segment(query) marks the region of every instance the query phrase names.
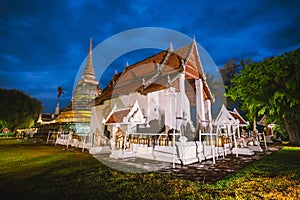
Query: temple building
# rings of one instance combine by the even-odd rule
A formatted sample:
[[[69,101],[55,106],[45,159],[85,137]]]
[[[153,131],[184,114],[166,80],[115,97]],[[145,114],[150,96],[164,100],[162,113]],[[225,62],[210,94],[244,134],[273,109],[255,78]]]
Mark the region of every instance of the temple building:
[[[72,98],[66,109],[60,113],[56,120],[55,119],[56,123],[60,123],[66,125],[70,129],[78,133],[85,133],[89,132],[89,128],[91,116],[91,108],[89,102],[95,98],[100,92],[98,82],[95,78],[94,69],[92,61],[92,37],[90,40],[90,44],[88,56],[84,70],[82,75],[82,79],[78,81],[78,83],[73,93]]]
[[[187,145],[192,152],[179,152],[176,157],[176,162],[189,163],[195,162],[198,158],[197,151],[197,145],[195,141],[199,141],[199,131],[209,131],[212,120],[211,109],[211,105],[215,100],[207,84],[205,76],[195,40],[193,42],[174,51],[171,43],[168,49],[134,64],[126,67],[123,72],[115,74],[107,86],[92,104],[91,131],[96,137],[101,136],[100,140],[94,139],[94,141],[106,141],[102,138],[107,138],[106,143],[110,144],[112,150],[111,157],[119,159],[119,155],[130,157],[134,155],[152,159],[172,160],[172,155],[174,142],[183,142],[181,146]],[[94,145],[92,152],[96,151],[95,146],[101,145],[101,142]],[[120,155],[120,150],[123,151]]]

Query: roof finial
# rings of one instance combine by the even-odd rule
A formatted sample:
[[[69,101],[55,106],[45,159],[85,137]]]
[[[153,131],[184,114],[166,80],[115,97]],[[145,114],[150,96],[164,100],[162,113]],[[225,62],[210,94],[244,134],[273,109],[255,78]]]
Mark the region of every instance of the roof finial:
[[[90,44],[89,48],[88,59],[87,63],[92,65],[92,37],[90,37]]]
[[[142,81],[143,86],[147,85],[146,84],[145,78],[143,78]]]
[[[116,68],[115,70],[115,74],[118,74],[118,72]]]
[[[92,37],[90,37],[90,45],[89,52],[92,52]]]
[[[130,66],[129,65],[127,60],[126,63],[126,67]]]
[[[173,51],[173,46],[171,41],[170,44],[170,45],[168,49],[169,51]]]

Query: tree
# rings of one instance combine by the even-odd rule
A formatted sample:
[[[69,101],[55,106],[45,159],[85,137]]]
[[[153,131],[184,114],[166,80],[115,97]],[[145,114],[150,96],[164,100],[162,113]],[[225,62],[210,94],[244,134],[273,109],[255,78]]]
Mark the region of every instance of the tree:
[[[42,110],[42,106],[41,102],[36,99],[31,97],[20,91],[16,90],[10,90],[0,89],[0,99],[1,97],[0,106],[0,121],[2,121],[6,123],[9,129],[13,130],[13,131],[17,129],[18,128],[29,128],[33,126],[34,125],[34,121],[38,118],[39,114]]]
[[[227,92],[229,88],[233,87],[232,79],[235,75],[240,73],[245,67],[247,65],[253,62],[250,58],[246,59],[234,60],[232,57],[228,62],[224,64],[224,66],[220,68],[220,73],[222,77],[224,84],[225,88],[225,92]],[[231,109],[229,108],[235,107],[239,112],[241,108],[240,100],[238,97],[234,102],[231,98],[227,98],[227,108]]]
[[[235,76],[231,81],[234,85],[228,91],[227,96],[235,100],[239,97],[243,102],[243,106],[248,109],[250,113],[254,118],[254,124],[257,114],[260,115],[266,114],[266,116],[271,118],[284,125],[289,135],[289,140],[291,144],[300,145],[300,114],[299,116],[300,104],[300,49],[274,57],[264,59],[263,61],[256,63],[252,63],[248,65],[242,70],[240,74]]]
[[[224,90],[224,86],[222,78],[219,75],[216,79],[215,75],[206,74],[206,81],[215,99],[215,101],[212,106],[212,116],[213,118],[217,116],[220,110],[222,105],[226,103],[226,98],[224,95],[225,91]]]

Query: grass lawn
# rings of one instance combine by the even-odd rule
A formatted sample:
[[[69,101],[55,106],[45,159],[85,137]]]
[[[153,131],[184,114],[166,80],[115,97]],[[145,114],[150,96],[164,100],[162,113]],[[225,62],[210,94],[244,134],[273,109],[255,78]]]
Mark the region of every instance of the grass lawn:
[[[77,151],[70,152],[54,146],[50,146],[35,144],[27,141],[12,139],[0,139],[0,195],[1,199],[14,199],[18,198],[23,199],[263,199],[300,199],[300,147],[285,147],[280,150],[269,155],[252,165],[214,184],[203,184],[173,177],[167,174],[159,173],[133,174],[121,172],[111,169],[102,164],[86,152],[84,153]]]

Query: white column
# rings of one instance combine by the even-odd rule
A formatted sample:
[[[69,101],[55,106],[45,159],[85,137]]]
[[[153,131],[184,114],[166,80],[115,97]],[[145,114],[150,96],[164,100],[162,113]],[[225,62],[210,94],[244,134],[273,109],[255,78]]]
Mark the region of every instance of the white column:
[[[182,114],[181,116],[186,118],[186,121],[190,122],[191,121],[190,110],[190,103],[188,97],[186,96],[185,89],[185,75],[183,72],[179,77],[179,82],[180,98],[180,103]],[[183,114],[183,113],[185,113],[184,117]]]
[[[208,115],[208,119],[211,123],[212,119],[211,108],[211,101],[210,100],[206,100],[207,102],[207,107]]]
[[[195,80],[196,88],[196,108],[198,121],[206,119],[205,118],[204,101],[203,92],[203,86],[202,79],[197,79],[199,80]]]
[[[172,88],[172,87],[166,90],[165,91],[165,103],[164,107],[165,111],[165,125],[170,127],[168,128],[172,129],[172,128],[176,129],[176,122],[175,105],[176,98],[175,93],[175,88]]]

